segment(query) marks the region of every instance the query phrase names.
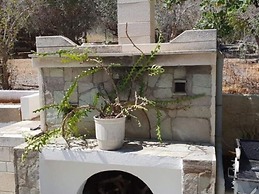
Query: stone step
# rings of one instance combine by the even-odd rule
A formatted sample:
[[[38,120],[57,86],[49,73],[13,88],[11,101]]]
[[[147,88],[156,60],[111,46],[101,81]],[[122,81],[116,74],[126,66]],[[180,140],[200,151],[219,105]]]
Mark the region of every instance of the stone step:
[[[19,104],[0,104],[0,123],[6,123],[16,121],[21,121],[21,105]]]

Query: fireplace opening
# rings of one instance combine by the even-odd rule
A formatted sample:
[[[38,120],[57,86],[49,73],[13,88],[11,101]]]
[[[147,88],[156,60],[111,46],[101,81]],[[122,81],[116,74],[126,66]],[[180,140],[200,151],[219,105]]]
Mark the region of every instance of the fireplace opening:
[[[141,180],[137,177],[131,174],[121,171],[103,171],[105,172],[100,172],[88,178],[85,184],[82,194],[131,194],[135,193],[142,194],[153,194],[149,187]]]

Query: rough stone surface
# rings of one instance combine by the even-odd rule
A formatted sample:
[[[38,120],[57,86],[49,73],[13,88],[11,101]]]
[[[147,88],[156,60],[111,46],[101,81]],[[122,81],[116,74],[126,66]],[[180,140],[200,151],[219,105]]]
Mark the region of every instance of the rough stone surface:
[[[14,149],[15,163],[15,170],[17,182],[16,183],[17,193],[20,194],[26,194],[30,193],[31,194],[38,194],[40,193],[39,188],[39,153],[37,152],[31,152],[27,157],[24,163],[23,161],[22,163],[21,159],[24,149],[25,144],[22,144]]]
[[[9,192],[14,192],[15,190],[15,178],[14,173],[6,172],[0,172],[0,191]]]
[[[0,157],[1,161],[11,161],[10,156],[10,148],[8,147],[0,147]]]
[[[5,123],[16,121],[16,122],[21,121],[21,105],[1,105],[0,103],[0,122]]]
[[[184,190],[183,194],[188,194],[193,193],[191,194],[196,194],[198,190],[198,175],[194,173],[188,173],[190,174],[185,174],[184,177]]]
[[[207,119],[191,118],[176,118],[172,120],[173,139],[175,140],[182,141],[201,142],[209,142],[210,136],[210,124],[208,120]]]
[[[194,118],[192,117],[201,118],[210,118],[211,116],[210,107],[208,106],[193,106],[189,108],[188,108],[185,110],[178,110],[177,112],[177,116],[180,117],[187,117]]]
[[[174,75],[173,73],[174,77],[173,75],[174,79],[185,79],[186,77],[186,68],[184,67],[179,67],[174,70]]]
[[[216,171],[215,165],[215,161],[211,160],[204,161],[195,159],[195,157],[189,160],[184,160],[183,162],[184,180],[184,193],[189,194],[189,193],[198,194],[209,194],[214,193],[215,189],[215,179],[212,178],[215,177],[215,169]]]
[[[206,120],[198,120],[211,118],[211,113],[210,109],[211,103],[211,83],[210,72],[211,68],[206,66],[200,67],[169,67],[165,67],[165,73],[158,76],[143,76],[142,80],[147,81],[146,92],[148,98],[161,100],[174,98],[174,81],[175,77],[179,79],[185,78],[187,82],[186,90],[187,95],[200,94],[204,93],[206,96],[192,100],[191,102],[183,102],[183,106],[189,106],[191,107],[184,110],[169,110],[165,112],[165,115],[162,121],[162,132],[163,139],[170,140],[191,140],[192,138],[187,133],[194,134],[194,140],[201,140],[204,142],[209,142],[210,130],[210,123]],[[42,68],[47,70],[43,70],[44,76],[45,100],[46,104],[60,101],[64,92],[71,84],[73,79],[86,68],[81,68],[77,67],[73,68],[69,67],[65,68]],[[93,76],[89,76],[81,79],[78,84],[78,88],[74,92],[70,99],[70,103],[82,105],[93,101],[94,97],[98,91],[111,94],[113,88],[105,72],[100,72]],[[145,122],[141,128],[133,129],[133,127],[138,127],[134,119],[127,123],[126,131],[127,137],[152,138],[156,138],[156,134],[155,129],[156,113],[152,116],[148,113],[148,118],[144,115],[139,115],[139,120]],[[61,121],[61,117],[59,117],[54,110],[46,110],[46,123],[49,128],[57,127]],[[126,76],[128,69],[126,66],[124,71],[121,67],[112,75],[118,77],[118,81]],[[86,128],[93,128],[92,118],[92,114],[87,118],[83,120],[88,123]],[[182,124],[177,121],[171,120],[173,119],[189,118],[189,121],[184,122],[183,126],[179,128]],[[124,93],[120,96],[121,100],[127,100],[128,94]],[[108,58],[105,63],[112,62],[116,63],[116,59]],[[131,62],[137,59],[128,57],[125,60]],[[133,87],[137,89],[140,83],[136,82]],[[65,74],[64,78],[58,77],[61,72]],[[82,121],[79,126],[85,127]],[[196,134],[200,132],[204,134],[200,136]],[[51,73],[52,69],[56,69],[55,72]],[[122,60],[119,57],[117,61]],[[200,122],[196,122],[195,118]],[[187,129],[187,125],[191,130]]]
[[[154,89],[153,95],[155,98],[162,99],[167,98],[167,99],[172,97],[173,95],[172,89],[170,88],[160,88],[155,90]]]
[[[0,162],[0,172],[6,172],[7,171],[7,167],[6,162]]]
[[[172,88],[173,84],[173,76],[174,75],[165,73],[161,75],[159,80],[156,85],[156,86],[160,88]]]

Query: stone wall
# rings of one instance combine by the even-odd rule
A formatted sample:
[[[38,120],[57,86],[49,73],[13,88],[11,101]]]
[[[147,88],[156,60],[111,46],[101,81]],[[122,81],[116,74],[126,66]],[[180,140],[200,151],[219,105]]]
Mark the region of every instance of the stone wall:
[[[203,194],[201,193],[207,194],[211,193],[209,194],[215,193],[215,184],[216,170],[216,166],[215,162],[209,161],[200,161],[193,159],[195,160],[184,160],[183,163],[183,186],[184,184],[183,194],[191,194],[189,193],[196,194]]]
[[[16,183],[16,193],[14,194],[40,194],[39,187],[39,153],[37,152],[32,152],[28,155],[24,161],[22,161],[22,155],[24,151],[24,146],[27,144],[22,144],[14,148],[15,173]]]
[[[210,66],[189,66],[185,67],[165,67],[165,73],[159,76],[146,76],[137,82],[135,82],[133,87],[140,87],[143,80],[145,85],[144,88],[148,98],[162,100],[167,100],[176,97],[204,94],[204,96],[193,100],[185,102],[179,105],[174,104],[170,105],[170,109],[177,109],[184,105],[188,106],[188,108],[176,110],[162,110],[162,138],[165,140],[174,140],[200,142],[210,142],[211,132],[211,126],[210,122],[211,114],[211,88],[212,82]],[[65,91],[71,84],[74,78],[81,72],[88,68],[74,67],[76,68],[67,67],[61,68],[43,68],[42,73],[44,92],[44,104],[57,103],[61,101]],[[78,85],[70,100],[72,104],[81,105],[93,102],[94,95],[99,91],[107,93],[112,93],[112,86],[106,73],[102,72],[86,77],[79,81]],[[156,127],[156,111],[152,109],[145,113],[140,111],[135,112],[141,122],[142,126],[140,128],[134,119],[127,120],[126,129],[126,136],[129,138],[143,138],[148,139],[156,138],[155,125]],[[60,124],[60,118],[54,110],[48,110],[46,113],[46,124],[48,128],[52,128]],[[97,113],[92,112],[88,118],[84,120],[84,124],[81,125],[81,131],[88,130],[93,131],[94,125],[92,117]],[[186,80],[186,94],[182,93],[176,93],[175,88],[175,80]],[[128,67],[123,67],[114,72],[114,76],[118,76],[118,83],[128,72]],[[134,61],[129,57],[124,60],[124,64],[129,65]],[[128,94],[124,94],[120,99],[127,100]],[[118,61],[115,57],[112,62],[116,63]]]
[[[40,122],[36,121],[23,121],[1,128],[0,133],[0,194],[17,194],[16,187],[17,189],[17,184],[16,167],[15,167],[17,163],[16,157],[14,155],[14,147],[24,143],[24,135],[27,134],[36,135],[39,131],[40,130],[34,131],[30,131],[30,127],[34,128],[38,126]],[[29,192],[22,192],[18,194],[27,194],[31,192]],[[32,182],[34,181],[33,176],[29,178]],[[26,171],[23,173],[28,174],[29,171]]]
[[[253,139],[259,139],[259,95],[231,95],[223,94],[223,124],[222,128],[223,132],[223,146],[224,154],[228,154],[231,152],[233,152],[236,146],[236,138]]]

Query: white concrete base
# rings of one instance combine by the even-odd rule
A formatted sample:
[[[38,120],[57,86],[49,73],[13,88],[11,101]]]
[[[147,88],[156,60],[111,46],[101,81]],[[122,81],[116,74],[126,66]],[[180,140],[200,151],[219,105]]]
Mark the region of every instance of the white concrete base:
[[[39,116],[40,113],[34,113],[35,110],[40,108],[39,98],[39,94],[37,91],[37,93],[30,95],[21,97],[20,99],[21,107],[21,112],[22,120],[30,120],[34,118]]]
[[[82,194],[83,189],[87,179],[99,172],[117,170],[129,173],[141,179],[151,190],[155,194],[182,194],[184,189],[183,182],[183,160],[207,160],[214,161],[214,147],[203,147],[206,151],[204,152],[198,147],[185,144],[173,144],[162,146],[158,146],[157,143],[147,142],[142,144],[138,142],[132,142],[125,145],[121,150],[115,151],[105,151],[97,149],[94,144],[94,149],[84,149],[77,147],[70,149],[64,149],[61,147],[48,147],[44,149],[40,155],[40,188],[41,194],[57,193],[68,194]]]

